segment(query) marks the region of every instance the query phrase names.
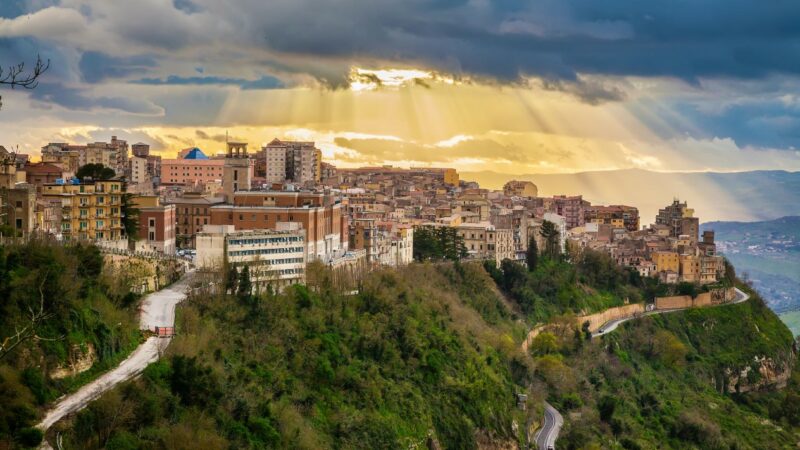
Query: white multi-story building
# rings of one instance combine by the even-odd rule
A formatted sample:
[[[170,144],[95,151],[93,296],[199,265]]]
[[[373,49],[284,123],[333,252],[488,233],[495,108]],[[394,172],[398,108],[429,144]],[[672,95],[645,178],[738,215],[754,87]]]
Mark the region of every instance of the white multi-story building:
[[[131,183],[136,184],[144,184],[150,182],[150,177],[148,173],[148,162],[147,158],[143,157],[138,157],[134,156],[130,158],[130,179]]]
[[[288,181],[301,184],[310,182],[315,183],[320,181],[321,173],[321,150],[315,147],[315,142],[283,141],[275,139],[262,148],[263,155],[266,165],[266,179],[268,183]]]
[[[255,292],[266,290],[268,285],[277,290],[290,285],[303,282],[305,278],[306,256],[305,231],[295,223],[280,223],[276,230],[235,230],[234,225],[208,225],[196,236],[197,256],[197,263],[200,268],[221,269],[226,263],[236,267],[239,272],[247,265]]]

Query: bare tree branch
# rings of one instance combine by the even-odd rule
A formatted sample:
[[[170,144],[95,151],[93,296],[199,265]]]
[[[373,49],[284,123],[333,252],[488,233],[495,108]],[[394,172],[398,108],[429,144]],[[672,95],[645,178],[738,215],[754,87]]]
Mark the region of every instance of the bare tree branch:
[[[38,78],[50,68],[50,62],[49,58],[45,63],[41,58],[41,56],[37,55],[37,60],[31,72],[26,71],[24,62],[10,66],[6,69],[0,68],[0,84],[9,85],[13,88],[18,86],[28,89],[35,89],[38,85]]]
[[[45,63],[42,59],[40,55],[37,55],[36,63],[31,71],[26,71],[24,62],[14,65],[9,66],[5,69],[0,65],[0,85],[10,85],[12,89],[18,87],[22,87],[26,89],[33,89],[37,87],[39,83],[39,77],[50,68],[50,62],[49,58]],[[2,109],[2,96],[0,96],[0,109]]]
[[[0,344],[0,360],[6,357],[19,345],[29,340],[40,341],[48,341],[61,339],[63,336],[59,338],[45,338],[38,336],[36,332],[39,325],[53,316],[53,313],[45,311],[43,287],[48,277],[46,273],[38,287],[40,295],[40,303],[37,311],[30,307],[28,308],[30,315],[29,322],[21,329],[15,326],[15,334],[7,337]]]

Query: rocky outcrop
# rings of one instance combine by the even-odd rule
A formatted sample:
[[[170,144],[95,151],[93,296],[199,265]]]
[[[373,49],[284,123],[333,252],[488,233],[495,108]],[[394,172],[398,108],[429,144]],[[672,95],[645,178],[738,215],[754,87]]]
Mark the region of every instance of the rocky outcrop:
[[[92,367],[96,359],[95,347],[91,344],[86,344],[85,349],[80,345],[76,344],[71,347],[69,357],[66,365],[60,365],[55,369],[50,372],[50,378],[55,379],[60,379],[76,375],[85,371]]]
[[[726,389],[728,393],[740,393],[770,389],[781,389],[785,387],[791,375],[795,357],[793,353],[790,358],[779,360],[767,357],[755,357],[753,363],[739,370],[735,370],[729,368],[725,370],[726,383]]]

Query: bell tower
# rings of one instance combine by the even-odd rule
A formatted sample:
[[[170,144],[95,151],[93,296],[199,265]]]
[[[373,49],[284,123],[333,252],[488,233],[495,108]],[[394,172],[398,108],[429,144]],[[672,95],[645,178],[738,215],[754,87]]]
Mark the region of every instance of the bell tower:
[[[227,142],[227,152],[225,159],[223,170],[223,192],[226,197],[226,202],[232,205],[235,191],[249,190],[251,187],[251,162],[247,152],[247,143],[237,142]]]

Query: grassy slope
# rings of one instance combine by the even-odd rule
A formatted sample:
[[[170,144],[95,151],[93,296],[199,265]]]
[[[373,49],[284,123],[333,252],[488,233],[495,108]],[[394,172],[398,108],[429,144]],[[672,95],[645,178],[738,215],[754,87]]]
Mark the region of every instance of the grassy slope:
[[[786,401],[786,392],[734,395],[719,393],[726,383],[725,369],[737,370],[752,364],[754,357],[768,357],[780,361],[792,358],[792,335],[757,296],[743,304],[654,316],[627,323],[613,334],[584,346],[566,360],[575,370],[577,391],[584,406],[574,408],[573,420],[569,420],[562,443],[570,449],[592,442],[598,442],[613,448],[610,442],[622,442],[626,448],[785,448],[798,442],[797,423],[791,424],[778,413],[782,403]],[[610,403],[613,398],[614,412],[608,417],[601,417],[601,405]],[[570,409],[569,398],[566,392],[554,399],[565,409]],[[798,385],[793,382],[786,391],[797,392]],[[759,377],[752,377],[749,381],[756,382]],[[775,421],[768,420],[773,414]]]
[[[398,271],[382,271],[371,275],[357,296],[339,296],[319,286],[320,294],[301,287],[255,303],[238,298],[195,298],[181,309],[179,331],[168,358],[148,369],[144,377],[105,396],[70,422],[61,422],[68,448],[202,447],[396,448],[423,444],[431,430],[445,448],[470,448],[476,446],[476,428],[503,441],[519,440],[510,423],[525,421],[513,404],[513,393],[532,381],[531,399],[547,396],[564,413],[567,424],[558,445],[567,448],[782,448],[796,444],[800,422],[800,380],[793,380],[785,391],[735,395],[720,393],[726,369],[738,370],[750,364],[755,356],[782,360],[791,359],[792,336],[757,296],[744,304],[670,314],[629,322],[605,338],[587,341],[572,329],[558,336],[557,346],[532,359],[516,352],[526,328],[501,303],[489,278],[478,266],[414,265]],[[554,280],[543,274],[511,283],[519,296],[529,288],[549,287],[549,294],[539,293],[525,299],[526,316],[535,317],[536,307],[547,307],[548,314],[573,309],[577,304],[558,294],[574,289],[559,285],[581,279],[587,286],[607,284],[608,277],[593,281],[584,269],[575,277]],[[636,294],[632,285],[614,285],[614,291]],[[608,284],[597,292],[611,292]]]
[[[38,310],[40,299],[44,297],[44,308],[52,316],[38,327],[37,334],[42,340],[28,340],[0,361],[0,443],[0,447],[21,445],[34,435],[27,427],[34,425],[41,410],[61,395],[73,391],[114,365],[132,350],[141,340],[133,304],[135,296],[114,297],[101,280],[104,260],[96,248],[88,246],[62,247],[41,242],[32,242],[27,245],[0,247],[0,316],[0,338],[13,335],[15,327],[26,326],[29,308]],[[57,366],[67,366],[72,348],[79,346],[84,349],[90,344],[95,350],[96,360],[90,369],[78,375],[57,380],[52,379],[48,376]]]
[[[302,286],[290,289],[286,294],[253,300],[233,297],[195,298],[180,309],[179,336],[170,348],[170,357],[147,369],[144,378],[128,385],[81,412],[67,432],[67,448],[92,448],[123,445],[172,448],[177,435],[183,436],[183,447],[202,444],[204,448],[290,447],[295,448],[405,448],[423,443],[431,433],[447,448],[474,448],[477,429],[503,440],[518,441],[511,422],[521,420],[513,396],[529,372],[525,358],[520,356],[515,342],[524,334],[524,325],[515,323],[493,288],[491,280],[478,265],[448,266],[414,265],[399,271],[384,270],[369,276],[356,297],[327,292],[315,293]],[[129,411],[114,426],[107,424],[103,410]]]

